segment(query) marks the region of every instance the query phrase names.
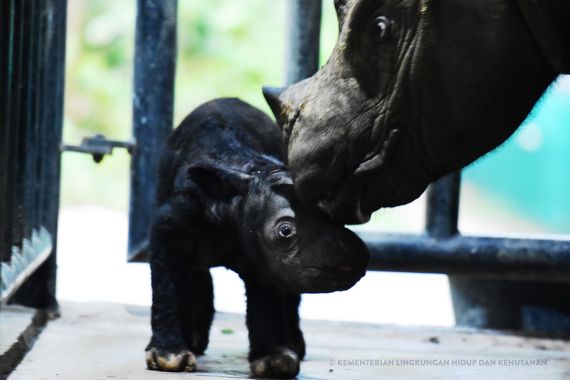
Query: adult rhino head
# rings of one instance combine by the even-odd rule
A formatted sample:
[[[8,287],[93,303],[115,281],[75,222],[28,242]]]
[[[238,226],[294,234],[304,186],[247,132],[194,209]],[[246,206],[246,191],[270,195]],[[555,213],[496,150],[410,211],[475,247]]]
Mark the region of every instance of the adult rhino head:
[[[306,203],[318,206],[333,219],[346,223],[363,223],[376,209],[408,203],[418,197],[431,182],[470,163],[503,142],[521,123],[539,97],[560,71],[570,68],[570,30],[566,30],[570,12],[570,2],[565,0],[485,0],[335,0],[340,29],[338,41],[328,62],[312,77],[280,91],[269,88],[264,89],[265,96],[282,128],[288,155],[288,162],[299,198]]]

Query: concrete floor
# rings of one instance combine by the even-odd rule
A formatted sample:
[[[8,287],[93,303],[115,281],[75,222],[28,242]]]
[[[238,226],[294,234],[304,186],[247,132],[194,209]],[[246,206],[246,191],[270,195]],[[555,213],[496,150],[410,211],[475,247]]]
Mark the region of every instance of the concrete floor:
[[[11,307],[5,309],[3,308],[0,314],[0,356],[4,355],[12,347],[15,342],[17,342],[21,333],[26,330],[31,323],[34,315],[34,310],[21,307],[9,306]]]
[[[502,335],[496,333],[440,328],[409,328],[330,321],[303,321],[303,328],[308,346],[308,355],[301,368],[300,380],[340,379],[344,380],[393,379],[486,379],[551,380],[570,379],[570,342]],[[218,313],[211,332],[211,343],[206,355],[198,359],[198,373],[162,373],[145,370],[144,348],[150,336],[148,307],[103,303],[63,303],[61,319],[49,323],[32,350],[8,380],[18,380],[162,379],[169,380],[198,378],[221,379],[249,377],[247,361],[247,333],[241,314]]]

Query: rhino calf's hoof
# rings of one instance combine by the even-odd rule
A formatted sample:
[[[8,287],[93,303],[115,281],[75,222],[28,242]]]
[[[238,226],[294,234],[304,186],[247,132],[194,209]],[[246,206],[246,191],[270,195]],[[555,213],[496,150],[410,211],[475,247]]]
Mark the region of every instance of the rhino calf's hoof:
[[[290,350],[283,350],[282,352],[273,354],[258,359],[250,363],[250,369],[253,377],[274,378],[294,378],[299,373],[300,365],[300,361],[297,354]]]
[[[185,350],[175,353],[156,348],[151,348],[146,351],[146,360],[148,369],[152,370],[172,372],[192,372],[196,370],[196,357],[192,352]]]

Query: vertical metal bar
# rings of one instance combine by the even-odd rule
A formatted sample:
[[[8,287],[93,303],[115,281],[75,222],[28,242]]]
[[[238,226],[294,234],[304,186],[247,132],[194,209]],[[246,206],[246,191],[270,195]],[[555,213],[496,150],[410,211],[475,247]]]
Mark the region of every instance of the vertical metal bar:
[[[5,1],[1,3],[0,13],[0,262],[8,261],[10,257],[10,249],[8,219],[8,211],[9,207],[8,202],[8,158],[10,134],[9,115],[10,90],[11,86],[9,68],[9,63],[12,57],[11,41],[12,35],[11,25],[13,1]]]
[[[436,238],[450,237],[458,233],[458,226],[459,194],[461,177],[459,172],[443,177],[429,187],[427,195],[426,229],[429,236]]]
[[[19,204],[22,220],[22,238],[31,237],[32,230],[35,226],[37,208],[35,204],[35,194],[39,191],[36,187],[36,165],[39,154],[36,144],[38,134],[36,120],[37,101],[36,103],[38,71],[38,55],[40,47],[39,34],[39,25],[40,5],[37,0],[24,1],[27,6],[25,17],[25,36],[24,75],[24,96],[21,110],[22,120],[20,128],[22,138],[19,147],[19,158],[20,166],[18,184],[19,182]]]
[[[12,27],[13,31],[12,40],[13,57],[11,61],[11,91],[10,118],[8,122],[11,130],[8,160],[8,173],[10,184],[9,194],[7,200],[10,209],[8,213],[10,232],[10,246],[20,246],[22,239],[22,224],[21,211],[18,188],[19,171],[22,164],[19,159],[19,147],[21,143],[21,109],[23,100],[24,90],[23,82],[24,78],[23,70],[25,45],[24,40],[26,20],[25,19],[25,2],[14,1],[13,10]]]
[[[18,291],[12,298],[12,302],[28,306],[53,310],[57,308],[57,302],[55,297],[56,287],[56,263],[57,229],[59,205],[60,173],[60,153],[59,149],[61,142],[63,119],[65,68],[65,55],[67,0],[41,0],[41,16],[45,25],[45,33],[42,33],[39,53],[40,61],[41,80],[40,85],[45,96],[41,98],[41,103],[42,147],[44,179],[44,192],[43,203],[40,207],[45,209],[42,215],[41,224],[46,227],[51,235],[53,248],[51,255],[35,272]]]
[[[44,67],[47,72],[53,67],[53,78],[46,78],[43,85],[53,96],[46,106],[52,110],[44,110],[45,114],[46,126],[51,132],[46,143],[46,157],[50,157],[50,162],[45,165],[46,177],[46,188],[49,189],[46,201],[46,214],[43,223],[49,230],[52,236],[53,250],[49,258],[38,271],[38,280],[43,287],[44,293],[40,295],[42,303],[47,307],[53,308],[57,307],[56,295],[56,281],[57,267],[56,263],[58,223],[59,218],[61,167],[61,160],[60,147],[62,138],[64,110],[65,70],[66,36],[67,25],[67,0],[45,0],[46,10],[45,16],[50,30],[47,34],[44,47],[46,51]]]
[[[134,66],[133,128],[136,145],[132,156],[129,227],[129,261],[143,261],[147,253],[148,239],[151,220],[154,210],[157,181],[158,162],[161,148],[173,127],[173,108],[176,50],[176,30],[177,0],[137,0],[138,10],[136,24],[136,40]]]
[[[286,84],[288,85],[302,80],[311,76],[318,70],[319,64],[321,15],[322,9],[322,0],[289,0],[288,17],[288,38],[286,58]]]
[[[53,17],[53,10],[49,8],[49,3],[46,3],[40,7],[42,11],[39,24],[40,46],[38,54],[38,81],[36,94],[37,114],[37,144],[38,158],[36,176],[36,202],[38,211],[36,227],[52,225],[48,221],[51,216],[47,213],[47,209],[51,205],[47,203],[52,201],[50,194],[45,189],[53,185],[48,182],[48,174],[49,168],[52,163],[45,162],[45,157],[53,157],[53,146],[46,144],[50,139],[53,132],[50,129],[53,110],[46,109],[45,105],[48,101],[47,98],[51,96],[53,90],[57,85],[50,83],[50,67],[46,67],[45,62],[49,62],[49,58],[53,47],[49,37],[53,27],[50,21]],[[59,168],[59,154],[56,160]],[[59,186],[55,189],[59,195]],[[54,236],[54,243],[58,238]]]
[[[42,119],[41,115],[45,96],[49,96],[44,90],[42,86],[43,74],[47,74],[47,70],[42,65],[45,48],[44,44],[46,35],[44,11],[45,3],[41,0],[37,4],[37,13],[35,17],[36,26],[35,31],[37,42],[34,65],[34,88],[32,100],[33,104],[32,110],[33,114],[32,124],[33,126],[33,144],[35,153],[34,156],[35,161],[33,166],[33,170],[30,174],[32,185],[34,190],[32,194],[33,214],[33,221],[32,228],[37,231],[41,226],[41,220],[43,209],[40,204],[44,190],[42,179],[44,158],[42,146]]]

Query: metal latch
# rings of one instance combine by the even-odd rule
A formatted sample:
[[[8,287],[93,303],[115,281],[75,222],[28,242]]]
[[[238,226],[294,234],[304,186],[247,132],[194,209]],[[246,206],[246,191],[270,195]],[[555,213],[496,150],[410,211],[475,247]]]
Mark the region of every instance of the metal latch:
[[[83,138],[80,145],[72,145],[62,144],[60,150],[63,151],[68,151],[91,154],[95,163],[100,163],[103,159],[105,155],[111,155],[114,148],[124,148],[131,154],[136,145],[134,141],[126,141],[108,140],[104,135],[98,134],[92,137],[87,137]]]

